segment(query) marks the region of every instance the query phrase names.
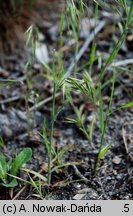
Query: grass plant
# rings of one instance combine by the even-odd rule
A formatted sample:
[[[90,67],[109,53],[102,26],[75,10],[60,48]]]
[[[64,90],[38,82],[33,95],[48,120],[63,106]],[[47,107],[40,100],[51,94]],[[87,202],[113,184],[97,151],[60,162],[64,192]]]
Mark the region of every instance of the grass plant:
[[[77,124],[85,136],[88,141],[88,145],[90,144],[94,148],[96,148],[95,143],[93,145],[93,129],[95,125],[95,121],[99,119],[99,127],[101,138],[95,166],[95,171],[98,171],[100,165],[100,161],[108,151],[111,145],[104,142],[109,117],[118,110],[128,108],[133,106],[133,102],[126,103],[115,109],[112,109],[113,97],[115,90],[115,83],[119,74],[114,70],[108,81],[104,79],[108,72],[109,66],[113,62],[117,60],[117,56],[121,48],[123,43],[126,39],[128,32],[132,30],[131,28],[133,20],[133,2],[124,0],[125,1],[115,1],[125,9],[126,17],[122,20],[123,23],[118,22],[118,25],[120,32],[118,40],[113,48],[113,50],[105,60],[102,68],[98,75],[97,81],[93,81],[93,67],[98,58],[96,55],[97,47],[95,37],[91,45],[90,55],[88,61],[83,65],[80,64],[81,74],[77,73],[79,69],[78,63],[76,59],[76,56],[78,52],[79,44],[79,29],[82,16],[87,6],[82,0],[79,0],[79,8],[77,8],[74,0],[68,1],[66,16],[61,15],[60,26],[60,34],[58,56],[56,54],[54,49],[52,53],[52,61],[51,65],[44,64],[44,69],[48,71],[48,76],[52,79],[53,87],[51,109],[51,120],[49,129],[50,133],[48,137],[47,131],[48,125],[45,117],[41,136],[43,137],[44,145],[46,149],[48,158],[48,180],[41,175],[29,170],[25,171],[35,175],[39,178],[39,182],[35,181],[29,174],[31,183],[38,193],[40,198],[43,198],[41,187],[44,182],[50,186],[51,185],[52,173],[56,170],[70,165],[70,163],[63,163],[62,159],[64,152],[58,145],[57,152],[53,145],[53,140],[55,123],[59,114],[63,109],[64,105],[70,104],[74,111],[76,118],[66,118],[71,123]],[[11,176],[10,182],[7,174],[8,170],[12,176],[16,175],[23,164],[29,160],[31,156],[31,150],[25,149],[16,157],[9,167],[3,154],[0,155],[0,180],[2,181],[1,185],[8,187],[18,185],[15,179]],[[62,51],[63,43],[63,36],[65,23],[66,21],[68,30],[73,34],[71,35],[75,41],[74,57],[75,59],[75,67],[71,76],[66,78],[65,78],[66,69],[64,65],[64,61]],[[74,105],[73,98],[73,90],[84,96],[84,98],[93,104],[94,110],[94,117],[90,125],[90,131],[87,130],[86,126],[84,110],[84,105],[81,105],[79,108]],[[38,35],[34,39],[32,25],[27,31],[27,45],[32,41],[33,56],[35,57],[36,42]],[[109,85],[111,86],[109,102],[106,111],[104,107],[103,94],[104,89]],[[63,95],[63,105],[57,108],[56,103],[56,95],[60,89],[62,89]],[[9,80],[0,80],[0,88],[6,85],[12,84],[17,81]],[[18,1],[9,1],[9,4],[15,11]],[[99,6],[96,4],[95,11],[95,23],[97,23]],[[31,69],[34,59],[30,58],[27,64],[27,69]],[[32,86],[31,79],[32,75],[28,78],[27,85],[31,91]],[[56,167],[52,167],[52,161],[55,156],[57,163]],[[0,137],[0,146],[4,147],[3,139]],[[102,7],[108,2],[103,1]],[[117,11],[121,13],[118,6]],[[39,34],[36,30],[36,35]]]

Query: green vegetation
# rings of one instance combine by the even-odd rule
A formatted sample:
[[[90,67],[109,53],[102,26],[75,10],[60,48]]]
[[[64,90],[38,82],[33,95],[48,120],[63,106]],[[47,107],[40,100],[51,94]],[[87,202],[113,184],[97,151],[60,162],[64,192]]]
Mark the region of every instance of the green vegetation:
[[[52,81],[53,87],[51,109],[51,120],[49,128],[49,136],[47,132],[48,125],[46,117],[44,121],[42,132],[38,132],[42,139],[43,137],[44,146],[47,152],[48,167],[47,172],[47,179],[31,170],[25,170],[29,173],[35,175],[50,186],[52,181],[52,172],[70,165],[72,164],[70,162],[64,163],[62,158],[65,151],[58,146],[56,150],[53,144],[53,140],[55,123],[60,113],[66,105],[70,105],[74,111],[75,117],[73,118],[66,118],[65,121],[76,124],[87,140],[90,151],[96,149],[95,143],[93,141],[93,129],[95,125],[95,121],[99,120],[99,130],[101,137],[99,148],[97,151],[97,158],[95,162],[95,173],[98,172],[100,166],[100,162],[111,147],[111,143],[107,145],[105,142],[105,136],[109,117],[115,112],[121,109],[124,109],[133,106],[133,101],[123,105],[115,109],[112,108],[114,92],[115,92],[115,83],[120,73],[114,69],[110,78],[106,82],[104,78],[108,74],[108,69],[112,62],[115,62],[123,43],[126,39],[128,32],[132,30],[131,28],[133,20],[133,1],[116,1],[119,5],[119,7],[115,9],[119,14],[121,16],[119,8],[121,6],[125,11],[126,16],[122,21],[123,23],[119,22],[117,26],[119,30],[119,38],[113,48],[112,46],[112,51],[106,59],[102,59],[103,63],[103,66],[97,77],[97,80],[93,80],[93,67],[98,59],[99,58],[96,54],[97,48],[95,34],[91,44],[90,58],[84,64],[80,64],[80,69],[77,56],[79,52],[79,35],[81,19],[87,8],[87,5],[81,0],[79,0],[78,8],[73,0],[68,1],[66,14],[61,16],[60,25],[60,30],[59,49],[57,53],[53,50],[51,65],[45,64],[43,65],[48,77]],[[17,179],[15,178],[24,163],[28,162],[32,155],[31,149],[25,148],[16,158],[11,161],[7,162],[5,157],[2,153],[0,156],[0,186],[13,187],[17,185]],[[65,25],[67,25],[68,30],[71,30],[71,35],[67,36],[75,41],[73,52],[73,69],[71,73],[67,74],[67,70],[64,65],[64,60],[62,54],[62,48],[64,44],[63,37]],[[86,115],[84,112],[84,104],[81,104],[78,108],[74,103],[73,96],[73,92],[75,92],[82,96],[93,105],[94,115],[93,119],[91,121],[89,131],[86,127]],[[32,63],[35,57],[36,43],[38,39],[38,30],[33,31],[32,25],[26,32],[27,45],[32,44],[33,56],[28,61],[26,67],[29,71],[32,67]],[[41,190],[41,183],[36,182],[29,174],[29,176],[31,183],[42,199],[43,196]],[[10,1],[7,2],[12,9],[12,11],[16,13],[17,9],[20,5],[25,4],[25,1]],[[103,95],[104,90],[107,86],[111,86],[109,100],[105,110]],[[98,4],[103,3],[102,8],[107,1],[96,1],[94,18],[96,25],[98,18],[98,12],[99,8]],[[63,104],[59,107],[56,106],[56,96],[60,90],[62,93]],[[0,80],[0,88],[4,88],[7,85],[12,84],[17,81],[9,80]],[[32,90],[32,73],[31,76],[27,78],[27,89]],[[4,143],[2,138],[0,138],[0,146],[4,149]],[[54,158],[56,160],[55,167],[51,166]],[[33,4],[36,1],[29,1]],[[81,75],[78,71],[82,71]]]
[[[1,181],[0,185],[6,187],[13,187],[17,186],[18,183],[17,182],[16,176],[18,173],[20,169],[24,164],[30,160],[32,156],[32,152],[30,148],[25,148],[24,150],[19,153],[17,157],[7,162],[5,157],[2,153],[0,156],[0,181]]]
[[[53,150],[52,145],[52,139],[54,127],[54,123],[57,117],[55,110],[55,97],[60,86],[63,86],[63,94],[66,99],[65,103],[70,103],[73,108],[77,118],[73,119],[67,118],[67,121],[78,125],[80,129],[88,140],[93,148],[95,148],[92,142],[92,136],[94,123],[96,118],[98,118],[98,112],[99,114],[101,139],[98,155],[96,162],[95,171],[97,171],[99,166],[100,161],[105,155],[109,149],[111,145],[105,145],[104,140],[105,135],[108,122],[108,119],[111,114],[111,108],[113,101],[113,96],[115,88],[115,82],[118,75],[114,70],[112,78],[107,82],[103,83],[103,78],[109,65],[115,60],[120,49],[122,45],[125,40],[131,24],[133,16],[133,2],[129,9],[126,3],[120,2],[124,8],[127,14],[125,21],[124,19],[125,24],[122,31],[119,39],[111,54],[106,60],[102,70],[101,71],[98,80],[96,84],[93,83],[91,75],[91,70],[89,70],[89,74],[86,70],[83,74],[83,79],[76,78],[78,67],[75,65],[77,64],[76,59],[78,49],[77,45],[78,41],[78,32],[80,20],[84,11],[86,7],[82,1],[80,1],[80,9],[78,10],[75,5],[74,1],[70,1],[67,13],[68,18],[68,25],[72,30],[73,36],[76,42],[75,49],[75,61],[74,76],[67,78],[64,73],[65,69],[63,67],[63,60],[61,58],[61,50],[58,51],[59,55],[59,63],[62,67],[60,67],[59,72],[55,72],[55,67],[54,58],[53,56],[52,70],[51,76],[53,77],[54,84],[53,97],[51,119],[50,140],[48,140],[46,132],[47,125],[45,120],[43,131],[43,136],[46,147],[48,154],[48,162],[49,166],[48,171],[48,181],[50,185],[51,181],[51,163]],[[85,127],[85,117],[83,113],[83,107],[78,108],[74,106],[73,101],[71,94],[74,90],[78,91],[82,94],[90,101],[91,101],[95,108],[95,114],[91,124],[89,133]],[[110,84],[111,82],[112,84],[111,92],[110,96],[110,100],[108,106],[105,117],[104,116],[105,111],[103,111],[102,93],[105,87]],[[91,58],[89,62],[91,69],[95,60],[94,54],[96,51],[95,42],[95,38],[94,38],[92,50]],[[131,103],[122,106],[117,109],[127,108],[133,105],[132,101]],[[61,27],[61,37],[63,30]],[[62,44],[61,38],[59,43]],[[97,107],[99,107],[99,113],[98,111]],[[96,19],[99,17],[95,17],[95,21]],[[78,20],[75,23],[74,20]],[[97,13],[94,14],[97,15]]]

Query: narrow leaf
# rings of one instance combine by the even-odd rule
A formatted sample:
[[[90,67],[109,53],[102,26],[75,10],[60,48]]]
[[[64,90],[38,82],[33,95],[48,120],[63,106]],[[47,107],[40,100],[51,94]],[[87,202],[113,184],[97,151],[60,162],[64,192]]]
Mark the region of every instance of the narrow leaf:
[[[24,168],[21,169],[23,170],[31,174],[32,174],[37,177],[41,180],[45,182],[47,182],[47,178],[39,173],[35,171]]]
[[[102,134],[103,134],[104,128],[104,122],[103,109],[103,105],[101,92],[100,90],[100,129]]]
[[[133,101],[128,103],[127,103],[113,110],[111,110],[113,111],[108,114],[110,115],[119,110],[127,108],[133,107]]]
[[[90,125],[90,134],[89,132],[90,141],[92,141],[93,132],[94,124],[96,119],[96,115],[94,115]]]
[[[0,179],[3,180],[7,178],[7,167],[5,158],[3,154],[1,154],[0,157]]]
[[[98,160],[99,160],[104,157],[108,150],[109,150],[110,146],[111,145],[108,145],[104,147],[101,151],[98,156]]]
[[[133,101],[128,103],[127,103],[121,106],[120,109],[126,108],[133,107]]]
[[[3,139],[0,135],[0,147],[4,148],[5,146],[5,144]]]

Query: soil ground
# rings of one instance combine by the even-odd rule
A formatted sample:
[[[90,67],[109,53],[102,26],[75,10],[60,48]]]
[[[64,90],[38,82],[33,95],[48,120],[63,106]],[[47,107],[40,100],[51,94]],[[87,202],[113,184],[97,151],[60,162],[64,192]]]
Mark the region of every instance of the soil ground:
[[[105,157],[101,160],[98,172],[94,174],[94,169],[100,143],[101,137],[98,117],[94,125],[92,141],[96,149],[91,148],[91,143],[86,139],[77,126],[66,122],[66,117],[76,117],[70,105],[66,105],[58,116],[55,126],[53,144],[56,150],[59,146],[63,154],[61,158],[62,164],[70,163],[70,165],[60,169],[56,169],[52,174],[52,186],[42,186],[42,194],[45,199],[86,199],[90,200],[101,199],[133,199],[133,108],[123,109],[114,112],[109,118],[105,136],[105,145],[111,144],[111,146]],[[5,154],[8,160],[19,152],[25,147],[30,146],[33,151],[33,156],[29,163],[25,164],[27,168],[39,172],[41,169],[41,174],[47,177],[47,154],[42,138],[37,134],[42,132],[43,122],[44,116],[47,120],[48,126],[50,126],[51,117],[51,100],[30,112],[27,117],[27,105],[31,108],[40,101],[51,97],[53,88],[53,82],[47,79],[45,69],[37,60],[33,60],[32,66],[30,70],[26,69],[25,65],[31,53],[31,48],[24,52],[18,48],[15,53],[10,56],[6,56],[4,63],[0,68],[0,77],[6,79],[13,79],[23,81],[23,84],[19,83],[4,87],[0,89],[0,134],[3,138],[5,143],[5,148],[0,150]],[[119,67],[115,68],[119,74],[115,83],[115,91],[113,99],[113,109],[133,100],[133,64],[129,64],[123,73],[119,73],[122,69]],[[105,17],[105,12],[101,8],[100,15],[100,20],[110,19],[110,24],[106,25],[102,31],[96,35],[97,52],[106,57],[111,51],[119,37],[118,29],[111,19],[112,12],[107,12],[110,18]],[[48,24],[42,19],[42,25],[40,29],[41,44],[46,44],[49,57],[52,49],[57,50],[59,45],[59,19],[57,18],[55,23]],[[84,112],[86,116],[86,120],[85,125],[89,132],[90,125],[95,112],[98,114],[98,107],[94,108],[89,100],[76,92],[73,92],[73,97],[74,103],[78,108],[82,103],[84,106]],[[41,199],[37,195],[37,191],[29,185],[24,188],[23,182],[19,182],[19,186],[14,189],[12,198],[21,199]],[[117,61],[122,61],[126,59],[133,58],[133,37],[132,33],[128,35],[127,40],[121,48],[117,57]],[[64,64],[66,69],[69,67],[73,53],[73,46],[68,43],[67,27],[64,32],[63,41],[64,41],[63,54]],[[111,91],[111,84],[104,89],[103,96],[104,112],[106,113]],[[0,199],[11,199],[11,191],[1,188],[0,193]],[[95,81],[99,72],[101,71],[97,61],[92,69],[92,77]],[[82,26],[79,36],[79,46],[82,46],[87,34],[83,30],[85,26]],[[79,67],[86,62],[90,53],[91,45],[84,54],[78,65]],[[90,12],[91,24],[88,30],[87,35],[93,28],[93,6],[89,7]],[[56,106],[59,107],[64,101],[61,93],[56,99]],[[112,70],[108,69],[103,82],[110,79],[112,75]],[[29,179],[25,172],[21,171],[20,176],[23,179]],[[82,18],[82,23],[89,21],[88,16]],[[53,168],[57,163],[53,160]],[[23,187],[23,191],[19,194],[18,193]],[[51,56],[49,58],[49,64],[51,61]],[[78,73],[82,73],[81,69]],[[28,97],[28,102],[25,101]]]

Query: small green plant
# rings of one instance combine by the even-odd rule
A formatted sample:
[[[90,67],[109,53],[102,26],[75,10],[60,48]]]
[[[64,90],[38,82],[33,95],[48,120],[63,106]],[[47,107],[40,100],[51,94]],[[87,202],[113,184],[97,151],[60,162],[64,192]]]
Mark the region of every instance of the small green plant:
[[[111,91],[110,100],[106,114],[106,116],[104,120],[103,113],[103,108],[101,90],[103,88],[99,87],[98,87],[100,95],[100,99],[99,101],[100,107],[99,105],[100,111],[100,124],[101,136],[101,140],[98,155],[97,159],[96,164],[95,170],[97,170],[99,165],[100,160],[104,157],[107,151],[109,150],[110,146],[110,145],[103,147],[104,142],[104,138],[107,125],[109,116],[111,115],[111,107],[113,99],[113,96],[115,88],[115,79],[116,77],[115,72],[112,78],[112,86]],[[100,74],[99,81],[101,81],[106,71],[107,66],[115,59],[120,49],[122,44],[125,40],[128,32],[130,28],[131,22],[132,24],[133,14],[133,1],[130,5],[130,7],[128,10],[127,6],[127,2],[130,3],[125,1],[124,2],[125,9],[127,13],[127,16],[125,24],[125,28],[124,28],[119,40],[118,41],[115,48],[113,50],[111,54],[107,60],[103,69]],[[115,110],[117,110],[130,107],[133,105],[132,101],[127,104],[125,104],[120,107]],[[120,3],[122,3],[121,0]]]
[[[15,178],[21,168],[25,163],[29,161],[32,156],[32,150],[29,148],[25,148],[24,150],[19,153],[16,157],[17,158],[12,159],[12,160],[7,162],[5,157],[2,153],[0,156],[0,185],[6,187],[13,187],[17,186],[18,183],[16,178]]]
[[[50,135],[48,138],[47,133],[47,126],[46,119],[44,119],[43,134],[44,144],[45,144],[48,155],[48,184],[51,184],[51,164],[53,155],[56,155],[56,153],[53,147],[53,140],[54,126],[56,119],[58,115],[62,108],[56,111],[55,101],[57,92],[59,89],[61,85],[61,81],[64,74],[64,71],[61,70],[58,74],[55,70],[55,60],[53,56],[53,65],[52,69],[53,85],[54,85],[53,92],[52,105],[51,118]]]
[[[25,66],[25,67],[28,72],[27,76],[26,77],[26,81],[27,87],[25,97],[26,110],[27,120],[27,131],[28,135],[31,129],[30,119],[31,115],[29,103],[29,99],[31,99],[34,104],[35,105],[37,101],[37,96],[38,96],[35,92],[33,88],[33,82],[32,84],[34,71],[32,66],[35,60],[35,57],[36,45],[39,39],[39,35],[38,28],[35,26],[31,25],[27,30],[25,33],[26,39],[26,47],[27,47],[31,46],[32,50],[31,56],[29,57]],[[35,121],[35,114],[36,110],[35,109],[33,118]]]
[[[46,120],[44,120],[43,135],[44,142],[47,150],[48,156],[48,184],[52,183],[51,182],[51,176],[53,169],[51,167],[52,158],[56,155],[55,149],[53,147],[53,134],[55,121],[58,115],[58,112],[56,112],[55,102],[55,98],[58,90],[63,83],[63,93],[64,99],[66,95],[66,101],[70,103],[75,111],[76,117],[75,119],[68,119],[69,122],[77,124],[80,128],[80,129],[85,135],[89,141],[92,141],[92,136],[94,123],[97,116],[96,114],[97,108],[99,108],[98,113],[99,113],[100,125],[101,140],[97,158],[95,170],[97,170],[101,159],[105,156],[111,145],[104,145],[104,139],[108,121],[108,119],[111,113],[111,107],[113,100],[113,96],[115,88],[115,82],[116,76],[115,71],[111,79],[103,83],[103,79],[106,73],[108,67],[116,57],[122,45],[126,38],[129,28],[131,24],[133,8],[133,4],[129,9],[126,4],[126,12],[128,9],[127,17],[125,20],[125,27],[123,27],[123,30],[117,43],[109,57],[106,60],[104,66],[99,75],[99,77],[96,83],[93,83],[91,76],[91,72],[93,64],[95,61],[95,54],[96,48],[95,41],[93,41],[90,61],[89,62],[90,67],[89,70],[89,74],[87,71],[83,73],[83,79],[79,79],[71,76],[71,77],[64,79],[65,75],[63,65],[62,55],[61,51],[62,43],[62,39],[60,42],[60,47],[58,59],[59,66],[59,70],[58,74],[55,70],[55,56],[53,55],[52,67],[51,72],[53,80],[53,88],[52,109],[51,116],[50,137],[47,136],[47,125]],[[71,96],[71,90],[77,90],[81,93],[85,95],[88,100],[91,101],[94,106],[95,111],[95,115],[90,127],[90,132],[88,132],[85,126],[84,121],[85,121],[82,106],[78,110],[78,108],[74,106]],[[79,11],[75,8],[74,1],[70,1],[70,4],[68,8],[68,12],[70,16],[68,20],[68,25],[71,29],[76,42],[75,53],[75,57],[78,50],[77,44],[78,40],[78,32],[79,28],[80,16]],[[106,111],[103,116],[103,113],[102,91],[109,83],[113,83],[112,84],[110,100]],[[63,20],[62,18],[61,23],[60,37],[62,38],[63,24]],[[120,108],[125,108],[132,105],[132,103],[123,106]],[[75,65],[77,68],[76,56],[75,58]],[[97,7],[96,10],[97,13]],[[74,12],[74,14],[71,13]],[[76,22],[73,21],[76,20]]]
[[[96,163],[95,170],[97,170],[99,165],[100,160],[103,158],[109,149],[110,147],[110,145],[105,145],[107,146],[103,147],[104,143],[104,139],[107,125],[110,112],[113,99],[113,97],[115,86],[115,72],[112,79],[112,85],[110,99],[107,111],[106,112],[106,116],[104,120],[103,109],[103,105],[102,100],[101,89],[100,92],[99,106],[100,120],[100,125],[101,139],[98,155]]]
[[[60,40],[58,56],[58,72],[55,70],[57,70],[55,66],[56,65],[55,61],[56,59],[55,55],[55,51],[52,52],[52,63],[51,67],[49,66],[44,62],[43,65],[46,70],[47,70],[49,77],[53,82],[52,106],[51,117],[50,134],[51,135],[47,136],[47,122],[45,118],[44,119],[44,123],[42,131],[43,131],[42,134],[40,134],[43,138],[46,149],[48,156],[48,183],[50,186],[51,182],[51,166],[52,158],[55,156],[57,158],[58,162],[60,161],[59,156],[59,151],[56,152],[54,148],[53,147],[53,139],[54,125],[57,117],[59,113],[62,109],[62,107],[56,110],[55,101],[57,92],[61,86],[62,80],[63,74],[64,76],[64,71],[62,57],[61,48],[62,50],[62,34],[64,26],[64,15],[61,16],[60,27]],[[26,44],[28,47],[29,43],[32,45],[32,56],[28,61],[26,67],[30,69],[30,66],[31,68],[35,57],[36,48],[36,44],[38,40],[38,30],[32,26],[30,26],[28,30],[26,32]],[[28,84],[30,80],[30,87],[31,85],[31,79],[29,79]]]
[[[51,164],[53,156],[56,156],[57,160],[59,159],[59,147],[56,153],[55,149],[53,147],[53,138],[54,128],[55,122],[59,114],[63,108],[65,103],[65,100],[64,103],[61,107],[56,108],[56,96],[58,91],[62,85],[64,73],[65,72],[64,69],[63,65],[62,56],[61,50],[63,45],[63,40],[62,35],[64,27],[64,15],[61,16],[60,25],[60,41],[58,55],[58,70],[57,72],[56,65],[56,61],[55,52],[52,53],[52,65],[49,71],[49,67],[45,64],[44,66],[50,73],[51,77],[53,81],[53,85],[52,102],[51,120],[50,131],[50,135],[48,138],[47,133],[47,124],[46,119],[44,119],[43,134],[44,143],[48,154],[48,183],[50,186],[51,182],[51,175],[52,173]]]
[[[70,78],[66,80],[69,86],[68,87],[68,88],[77,89],[85,95],[87,99],[91,100],[91,101],[95,108],[93,109],[95,109],[97,105],[96,101],[94,84],[89,74],[90,73],[85,72],[84,74],[83,72],[83,80],[81,80],[74,78],[70,77]],[[78,108],[74,105],[72,97],[69,95],[71,94],[67,95],[67,99],[71,105],[76,115],[76,118],[66,118],[67,122],[72,123],[73,123],[79,126],[80,129],[85,136],[87,138],[91,145],[94,150],[95,148],[92,142],[92,136],[93,128],[95,120],[95,114],[94,116],[91,123],[90,127],[90,131],[88,132],[85,126],[85,119],[86,117],[83,112],[84,106],[85,105],[82,105]]]
[[[83,107],[81,104],[80,108],[78,108],[74,105],[71,95],[70,97],[70,89],[73,90],[77,90],[85,96],[86,100],[87,100],[91,101],[94,107],[95,112],[98,105],[98,96],[97,98],[98,93],[92,80],[90,75],[86,70],[83,74],[83,79],[79,79],[71,77],[67,79],[66,78],[66,92],[68,100],[73,108],[74,111],[76,115],[76,118],[72,119],[73,118],[67,118],[67,121],[71,123],[74,123],[78,125],[80,129],[88,140],[91,145],[93,149],[95,148],[92,142],[92,138],[93,128],[96,116],[96,114],[95,113],[90,126],[90,131],[87,131],[85,124],[85,116],[83,112]],[[69,92],[67,89],[67,88],[69,88]],[[67,93],[68,91],[69,93]]]

